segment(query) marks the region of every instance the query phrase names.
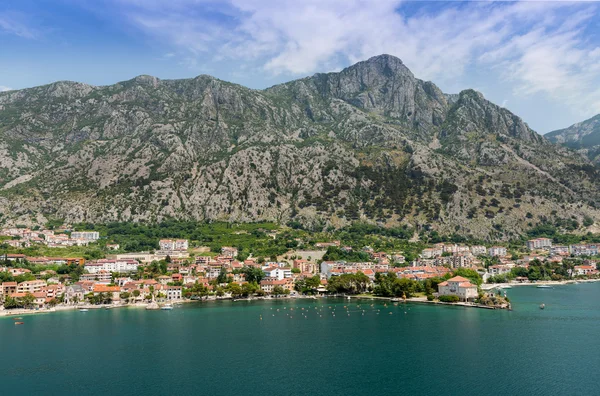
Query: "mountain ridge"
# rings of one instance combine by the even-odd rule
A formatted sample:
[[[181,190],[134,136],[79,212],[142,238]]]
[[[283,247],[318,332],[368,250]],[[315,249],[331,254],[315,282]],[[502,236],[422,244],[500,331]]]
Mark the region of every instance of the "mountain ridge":
[[[550,132],[545,135],[549,140],[557,144],[561,144],[572,149],[576,150],[581,154],[587,157],[596,164],[600,164],[600,114],[585,120],[574,124],[568,127]]]
[[[315,229],[340,226],[359,220],[386,225],[404,225],[486,238],[511,238],[543,222],[565,223],[598,217],[598,173],[591,163],[552,143],[529,128],[523,120],[472,90],[446,95],[433,83],[417,79],[400,59],[383,54],[334,73],[320,73],[258,91],[204,75],[189,79],[163,80],[145,74],[114,85],[95,87],[84,84],[59,82],[45,86],[0,94],[0,223],[29,223],[55,217],[72,221],[156,221],[167,218],[238,221],[270,220],[284,222],[293,219]]]

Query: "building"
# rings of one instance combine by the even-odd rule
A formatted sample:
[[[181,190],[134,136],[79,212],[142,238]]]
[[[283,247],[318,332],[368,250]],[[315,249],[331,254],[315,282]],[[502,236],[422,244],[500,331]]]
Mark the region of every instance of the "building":
[[[78,232],[72,232],[71,235],[71,239],[80,239],[90,241],[95,241],[99,239],[99,237],[100,239],[99,232],[95,231],[82,231]]]
[[[164,239],[159,241],[159,244],[160,250],[165,251],[184,251],[188,249],[188,240],[182,239],[173,240],[169,239]]]
[[[42,280],[34,280],[32,281],[27,281],[19,283],[17,287],[17,293],[37,293],[41,291],[43,287],[47,285],[46,281]]]
[[[121,290],[119,286],[110,286],[102,284],[95,284],[93,287],[93,291],[92,291],[94,295],[97,295],[101,293],[108,295],[112,298],[113,301],[119,301],[120,299],[120,294]]]
[[[469,280],[463,277],[457,276],[439,284],[438,285],[438,292],[439,296],[448,295],[454,295],[458,296],[461,300],[466,301],[472,300],[478,298],[478,293],[477,286],[472,284]]]
[[[102,271],[113,272],[136,272],[138,268],[139,264],[136,260],[128,259],[100,259],[95,262],[91,262],[86,264],[84,268],[86,270],[91,274],[98,273]]]
[[[263,279],[260,283],[260,288],[265,292],[271,294],[276,286],[279,286],[286,290],[292,291],[294,284],[291,279],[284,279],[280,280],[276,279]]]
[[[79,302],[83,302],[86,292],[81,285],[76,284],[74,285],[67,286],[63,295],[63,299],[65,304],[75,304]]]
[[[280,280],[287,278],[291,278],[292,277],[292,273],[290,268],[272,267],[265,267],[267,268],[263,268],[263,272],[264,272],[266,277],[275,279]]]
[[[18,285],[17,282],[3,282],[0,288],[0,294],[6,296],[16,293]]]
[[[594,244],[583,244],[579,245],[571,245],[570,248],[570,252],[572,255],[579,256],[593,256],[598,255],[598,245]]]
[[[182,297],[182,287],[180,286],[164,286],[162,293],[165,294],[167,300],[180,300]]]
[[[507,255],[507,251],[506,247],[498,246],[493,246],[488,249],[488,255],[492,257],[503,257]]]
[[[527,248],[530,250],[540,249],[549,250],[552,248],[552,240],[548,238],[536,238],[538,239],[534,239],[527,241]]]
[[[487,249],[485,246],[479,245],[474,245],[476,246],[471,246],[470,249],[471,253],[475,256],[482,256],[487,254]]]
[[[222,247],[221,250],[221,255],[228,258],[233,258],[237,256],[238,254],[238,249],[233,247]]]
[[[491,275],[500,275],[504,274],[512,272],[511,271],[512,267],[508,265],[493,265],[488,268],[488,273]]]
[[[93,281],[97,283],[108,284],[112,283],[112,276],[111,272],[104,270],[102,270],[97,272],[86,274],[82,274],[80,277],[80,281]]]
[[[570,254],[570,251],[568,246],[552,246],[550,249],[550,254],[553,255],[558,255],[565,256]]]
[[[596,266],[588,265],[581,265],[579,266],[575,266],[574,269],[573,275],[580,276],[586,276],[597,275],[598,273]]]

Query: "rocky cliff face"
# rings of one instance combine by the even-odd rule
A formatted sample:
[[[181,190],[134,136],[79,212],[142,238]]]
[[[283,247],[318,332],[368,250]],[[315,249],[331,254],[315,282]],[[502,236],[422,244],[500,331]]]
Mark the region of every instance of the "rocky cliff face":
[[[551,132],[545,135],[550,141],[575,149],[585,156],[586,156],[596,164],[600,163],[600,114],[585,121],[573,125],[567,128]]]
[[[293,218],[317,229],[326,225],[340,226],[360,219],[387,225],[404,224],[483,238],[509,238],[540,222],[599,218],[598,173],[590,162],[534,133],[519,117],[487,101],[482,95],[469,89],[457,95],[445,95],[432,83],[418,80],[399,59],[384,54],[335,73],[321,74],[258,91],[205,76],[184,80],[161,80],[147,75],[103,88],[68,82],[0,94],[0,223],[28,223],[61,217],[69,221],[155,221],[166,218],[242,221],[269,220],[285,222]]]

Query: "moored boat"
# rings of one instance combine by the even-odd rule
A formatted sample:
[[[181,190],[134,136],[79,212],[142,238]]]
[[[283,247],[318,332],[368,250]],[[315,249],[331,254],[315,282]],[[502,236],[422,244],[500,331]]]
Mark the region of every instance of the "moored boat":
[[[166,304],[161,307],[161,310],[171,310],[173,309],[173,305],[171,304]]]
[[[545,309],[545,304],[542,303],[540,306],[540,309],[543,309],[541,310]]]
[[[23,322],[16,322],[13,324],[18,325],[22,325],[25,323]]]
[[[81,308],[83,309],[79,309],[79,312],[87,312],[90,310],[86,308]]]
[[[552,288],[552,286],[548,285],[538,285],[537,288]]]

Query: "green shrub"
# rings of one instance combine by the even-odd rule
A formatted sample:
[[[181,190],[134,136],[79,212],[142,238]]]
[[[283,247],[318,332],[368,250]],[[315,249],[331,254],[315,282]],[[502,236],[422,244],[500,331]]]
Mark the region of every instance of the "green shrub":
[[[439,296],[439,301],[444,302],[452,303],[459,302],[460,300],[460,298],[458,296],[454,295],[442,295],[444,296]]]
[[[427,297],[427,301],[432,301],[434,300],[434,296],[432,294],[428,294]]]

